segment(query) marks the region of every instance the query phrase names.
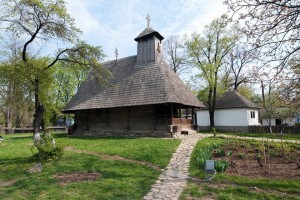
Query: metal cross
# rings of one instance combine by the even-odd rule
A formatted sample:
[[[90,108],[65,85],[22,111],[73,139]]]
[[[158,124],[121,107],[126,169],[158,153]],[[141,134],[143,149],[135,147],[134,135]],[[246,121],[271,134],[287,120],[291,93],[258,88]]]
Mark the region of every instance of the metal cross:
[[[114,54],[115,52],[116,61],[118,58],[118,54],[119,56],[118,49],[116,47]]]
[[[146,17],[147,23],[148,28],[149,28],[150,22],[150,20],[151,22],[150,17],[148,13]]]

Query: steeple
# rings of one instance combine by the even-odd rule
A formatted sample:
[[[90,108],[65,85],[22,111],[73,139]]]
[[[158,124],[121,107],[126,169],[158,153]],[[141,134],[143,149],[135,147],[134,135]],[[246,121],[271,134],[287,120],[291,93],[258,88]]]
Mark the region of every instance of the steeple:
[[[147,19],[147,23],[148,27],[137,36],[134,40],[138,42],[137,47],[137,64],[141,64],[150,62],[154,62],[161,58],[162,56],[162,46],[161,42],[164,38],[158,32],[154,30],[149,26],[150,24],[150,18],[148,14],[146,18]]]

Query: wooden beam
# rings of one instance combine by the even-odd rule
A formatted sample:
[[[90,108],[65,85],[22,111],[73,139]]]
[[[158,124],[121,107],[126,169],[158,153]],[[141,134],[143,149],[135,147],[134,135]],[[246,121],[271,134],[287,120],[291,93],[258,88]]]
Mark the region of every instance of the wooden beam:
[[[194,119],[194,107],[192,107],[192,123],[195,124]]]
[[[106,117],[107,127],[111,126],[110,125],[109,112],[109,108],[107,108],[106,111]]]
[[[127,107],[127,131],[131,130],[130,129],[130,116],[131,108],[129,107]]]
[[[85,128],[88,132],[90,128],[89,125],[89,120],[90,110],[86,110],[85,115],[86,115],[85,118]]]

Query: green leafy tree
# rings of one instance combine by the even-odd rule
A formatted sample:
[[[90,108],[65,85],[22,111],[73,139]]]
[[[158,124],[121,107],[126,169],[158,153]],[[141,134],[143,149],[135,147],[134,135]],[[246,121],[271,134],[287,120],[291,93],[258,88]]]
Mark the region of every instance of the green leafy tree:
[[[56,123],[58,118],[63,117],[65,121],[68,115],[66,114],[62,114],[62,112],[61,112],[78,90],[83,81],[86,79],[89,73],[89,69],[74,65],[70,66],[63,66],[62,67],[63,63],[59,63],[55,71],[53,77],[54,75],[53,100],[54,100],[52,108],[52,123]]]
[[[103,53],[100,47],[94,47],[79,39],[80,31],[74,24],[74,19],[68,14],[63,0],[2,0],[0,10],[0,21],[7,32],[10,32],[22,39],[22,49],[21,58],[26,69],[28,78],[30,76],[34,97],[35,108],[34,121],[34,141],[39,142],[41,138],[40,135],[40,127],[44,127],[45,123],[43,123],[46,110],[46,106],[48,97],[48,93],[44,90],[43,85],[48,84],[46,79],[49,79],[50,72],[58,62],[75,64],[84,68],[92,69],[95,73],[96,78],[100,81],[105,81],[107,76],[109,76],[109,72],[102,67],[100,62],[103,58]],[[61,42],[59,44],[65,47],[59,47],[53,56],[40,59],[37,58],[42,49],[47,47],[46,43],[56,42],[57,41]]]
[[[192,34],[190,39],[186,43],[187,52],[190,59],[194,66],[198,68],[200,72],[197,76],[203,79],[207,86],[207,102],[210,118],[210,124],[211,128],[215,126],[214,123],[214,115],[217,93],[217,89],[220,82],[219,76],[224,65],[225,58],[228,54],[235,44],[235,40],[236,36],[228,29],[228,25],[229,21],[226,15],[224,15],[217,19],[212,21],[208,26],[206,26],[202,34],[198,34],[196,33]]]
[[[6,132],[10,134],[12,126],[13,127],[27,126],[30,122],[27,119],[33,119],[29,116],[30,111],[32,108],[31,94],[28,86],[29,80],[25,75],[26,71],[21,60],[19,55],[20,51],[19,47],[18,42],[15,37],[9,37],[10,41],[2,44],[4,49],[0,55],[1,60],[0,67],[0,107],[4,117]]]

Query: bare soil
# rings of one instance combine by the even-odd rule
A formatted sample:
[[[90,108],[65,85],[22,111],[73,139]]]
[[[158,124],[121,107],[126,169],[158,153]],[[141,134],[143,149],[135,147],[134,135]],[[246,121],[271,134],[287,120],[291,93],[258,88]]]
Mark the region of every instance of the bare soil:
[[[299,154],[297,157],[295,152],[290,152],[289,155],[285,156],[280,155],[276,156],[269,156],[266,152],[266,156],[260,159],[260,164],[254,151],[250,149],[230,149],[233,153],[231,157],[225,157],[227,156],[219,157],[215,156],[214,159],[218,160],[220,159],[229,161],[229,166],[225,173],[233,175],[238,175],[253,178],[257,178],[261,177],[271,179],[300,179]],[[238,156],[242,154],[244,156]]]
[[[12,185],[18,181],[16,180],[10,180],[8,181],[0,182],[0,187],[7,187]]]
[[[74,173],[69,173],[59,174],[55,176],[55,177],[61,185],[64,185],[73,182],[90,181],[94,181],[100,177],[102,177],[102,175],[100,173],[96,172],[72,172]]]

